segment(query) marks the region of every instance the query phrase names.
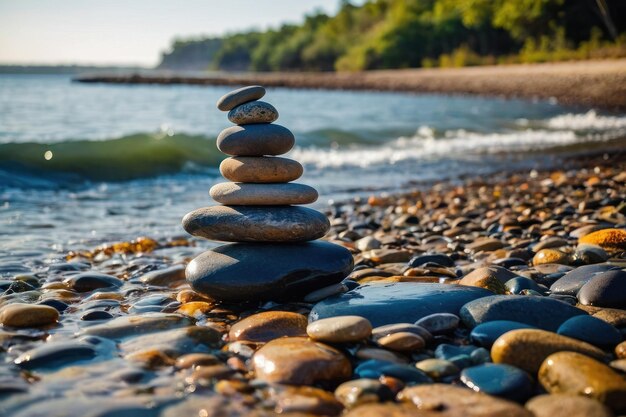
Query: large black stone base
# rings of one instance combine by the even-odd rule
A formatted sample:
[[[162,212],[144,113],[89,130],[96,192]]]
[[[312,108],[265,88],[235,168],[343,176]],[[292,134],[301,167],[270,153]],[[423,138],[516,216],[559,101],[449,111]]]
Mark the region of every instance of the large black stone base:
[[[353,261],[351,253],[345,247],[322,241],[313,242],[278,244],[235,243],[221,246],[203,253],[190,262],[186,269],[187,280],[195,291],[218,300],[230,302],[283,300],[296,300],[313,291],[340,281],[352,271]]]

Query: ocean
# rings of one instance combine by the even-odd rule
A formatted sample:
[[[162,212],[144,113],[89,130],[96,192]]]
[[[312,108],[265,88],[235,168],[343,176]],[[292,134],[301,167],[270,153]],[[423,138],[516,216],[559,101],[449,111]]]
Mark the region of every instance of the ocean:
[[[185,235],[179,223],[183,215],[194,208],[214,204],[208,196],[209,187],[222,179],[217,168],[223,156],[215,146],[215,136],[230,124],[225,114],[216,109],[215,101],[231,87],[80,84],[63,75],[0,75],[0,265],[0,275],[18,272],[22,264],[51,261],[70,250],[90,249],[99,244],[132,239],[140,235],[160,238]],[[421,183],[514,169],[530,169],[548,163],[553,155],[583,149],[601,149],[613,141],[626,137],[626,115],[585,108],[561,106],[555,100],[537,101],[496,98],[369,92],[269,89],[264,99],[274,105],[281,115],[277,123],[294,131],[297,145],[287,156],[303,162],[306,174],[298,181],[318,188],[321,198],[315,205],[319,209],[337,201],[383,192],[403,191]]]

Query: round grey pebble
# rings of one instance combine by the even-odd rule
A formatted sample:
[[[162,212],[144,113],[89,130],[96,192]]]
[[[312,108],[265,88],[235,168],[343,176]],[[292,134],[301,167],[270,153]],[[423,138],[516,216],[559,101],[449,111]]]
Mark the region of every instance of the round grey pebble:
[[[247,86],[230,92],[221,97],[217,102],[217,108],[222,111],[229,111],[237,106],[247,102],[260,99],[264,96],[266,91],[264,87],[256,85],[251,86]]]
[[[260,123],[271,123],[277,120],[279,116],[278,112],[274,106],[266,102],[260,101],[251,101],[238,106],[229,111],[228,118],[231,122],[240,125]]]

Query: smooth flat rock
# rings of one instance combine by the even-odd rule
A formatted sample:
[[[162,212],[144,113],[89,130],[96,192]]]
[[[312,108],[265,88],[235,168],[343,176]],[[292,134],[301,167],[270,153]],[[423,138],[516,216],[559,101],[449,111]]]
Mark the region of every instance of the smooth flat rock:
[[[228,119],[233,123],[241,125],[260,123],[271,123],[278,119],[279,115],[275,107],[266,102],[256,100],[241,104],[230,110],[228,114]]]
[[[570,295],[575,297],[584,284],[591,280],[596,275],[611,270],[617,269],[615,266],[607,264],[595,264],[593,265],[589,265],[581,266],[567,273],[551,285],[550,289],[553,294]]]
[[[298,162],[291,159],[280,157],[249,157],[241,156],[239,157],[230,157],[223,160],[220,165],[220,173],[227,179],[234,182],[255,183],[281,183],[293,181],[299,178],[303,173],[303,166]]]
[[[574,316],[588,314],[582,310],[557,300],[546,297],[506,295],[497,295],[480,299],[467,303],[460,311],[461,318],[468,327],[473,328],[482,323],[497,320],[514,321],[527,324],[545,330],[556,331],[563,322]]]
[[[210,189],[209,194],[216,202],[226,205],[243,205],[247,206],[254,205],[292,205],[309,204],[315,202],[318,197],[318,193],[314,188],[307,185],[294,183],[264,184],[224,182],[216,184]]]
[[[616,412],[626,411],[626,379],[606,365],[585,355],[573,352],[559,352],[549,356],[540,367],[538,380],[548,392],[581,395],[592,397],[603,403]]]
[[[515,366],[528,372],[532,375],[536,374],[544,360],[553,353],[563,351],[569,351],[578,352],[599,359],[603,359],[605,355],[603,351],[594,346],[584,342],[554,333],[542,330],[532,329],[521,329],[507,332],[496,340],[491,349],[491,356],[494,363],[502,363]]]
[[[218,349],[221,344],[221,334],[216,330],[209,327],[192,326],[184,328],[174,329],[159,332],[157,336],[152,334],[138,336],[130,339],[120,344],[119,346],[122,352],[126,354],[143,351],[148,349],[153,350],[159,350],[165,352],[170,355],[178,356],[186,353],[203,352],[209,348]]]
[[[514,401],[518,402],[522,402],[526,400],[532,395],[533,387],[533,382],[530,376],[525,372],[515,367],[508,365],[487,363],[482,365],[466,368],[461,373],[460,379],[467,387],[476,391]]]
[[[410,403],[418,408],[412,413],[407,413],[406,416],[416,416],[466,417],[532,417],[531,413],[516,403],[472,391],[466,388],[459,387],[446,384],[426,384],[406,388],[398,394],[398,399],[404,403]],[[385,414],[391,416],[397,416],[394,414]],[[400,417],[406,414],[396,414]],[[361,415],[354,412],[354,416]],[[373,416],[378,414],[369,414]]]
[[[252,156],[279,155],[288,152],[295,145],[295,138],[292,132],[280,125],[274,124],[254,124],[242,126],[233,126],[222,131],[217,138],[217,146],[220,151],[226,154],[236,156]]]
[[[578,294],[578,299],[581,304],[586,305],[624,309],[626,308],[626,271],[618,270],[613,270],[602,273],[595,276],[585,284],[583,285]]]
[[[368,320],[359,316],[339,316],[320,320],[310,323],[306,329],[306,332],[311,339],[323,342],[334,343],[341,343],[360,342],[370,337],[372,332],[372,326]]]
[[[453,285],[404,282],[397,283],[365,285],[343,294],[327,298],[315,305],[309,317],[310,321],[341,315],[357,315],[367,318],[375,327],[402,322],[415,322],[422,318],[435,313],[448,313],[457,314],[463,305],[473,300],[493,294],[486,289]]]
[[[266,91],[264,87],[257,85],[253,85],[240,88],[232,91],[222,96],[216,103],[218,109],[222,111],[227,111],[231,110],[235,107],[244,103],[262,98],[265,95]]]
[[[525,404],[526,408],[532,412],[537,417],[613,417],[613,413],[604,405],[595,399],[573,394],[553,394],[549,395],[542,395],[534,397]]]
[[[182,221],[184,229],[192,235],[220,241],[241,242],[300,242],[318,239],[324,236],[331,226],[325,215],[310,208],[285,206],[281,207],[251,206],[213,206],[194,210],[186,215]]]
[[[480,324],[473,329],[470,334],[470,338],[472,342],[486,348],[490,349],[494,342],[503,334],[513,330],[524,329],[535,329],[535,327],[530,325],[513,321],[500,320],[496,320]],[[584,316],[576,316],[579,317],[586,317]]]
[[[256,352],[252,359],[256,377],[266,382],[292,385],[335,384],[350,379],[352,369],[349,360],[339,351],[327,345],[301,337],[287,337],[273,340],[267,343]]]
[[[111,275],[93,272],[85,272],[70,277],[64,280],[64,283],[71,289],[78,292],[87,292],[104,288],[117,288],[123,286],[123,281],[116,277]]]
[[[339,282],[352,271],[353,261],[351,253],[341,246],[322,241],[293,244],[227,244],[205,252],[189,263],[186,273],[187,279],[193,289],[198,292],[219,300],[230,301],[298,299],[318,288]]]
[[[34,369],[59,367],[80,361],[88,360],[94,358],[97,354],[96,350],[93,345],[81,341],[71,340],[72,341],[53,342],[45,343],[25,352],[15,359],[14,363],[21,368],[30,370]]]
[[[5,326],[21,328],[40,327],[51,325],[56,323],[59,318],[59,313],[55,308],[45,305],[39,305],[20,303],[14,303],[3,306],[0,310],[0,323]]]
[[[134,336],[157,332],[182,327],[187,327],[192,325],[193,321],[183,316],[176,314],[154,313],[148,313],[137,315],[127,315],[115,318],[105,323],[88,327],[82,331],[83,334],[100,336],[116,340],[120,340],[130,336]]]
[[[306,336],[306,331],[308,323],[307,319],[304,315],[292,312],[280,311],[266,311],[249,316],[232,325],[229,332],[229,341],[246,341],[258,343],[259,342],[264,343],[279,337],[290,336]]]
[[[557,332],[559,334],[587,342],[596,346],[607,347],[614,347],[622,341],[622,336],[618,329],[610,324],[598,318],[591,316],[575,316],[564,323],[560,326]]]

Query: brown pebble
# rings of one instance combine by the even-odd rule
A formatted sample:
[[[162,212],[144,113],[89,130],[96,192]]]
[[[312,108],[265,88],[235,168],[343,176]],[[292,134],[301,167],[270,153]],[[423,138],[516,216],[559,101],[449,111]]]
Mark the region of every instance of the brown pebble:
[[[608,366],[587,356],[574,352],[565,351],[553,354],[546,358],[540,368],[538,378],[543,387],[550,393],[560,393],[589,396],[603,403],[615,411],[626,411],[626,379],[614,371]]]
[[[544,360],[552,354],[564,350],[578,352],[599,359],[604,359],[604,352],[596,347],[584,342],[571,338],[547,331],[535,329],[521,329],[508,332],[498,338],[494,343],[491,350],[491,356],[494,363],[503,363],[515,366],[528,372],[532,375],[536,374]]]
[[[0,310],[0,321],[4,326],[24,328],[33,327],[41,327],[56,323],[59,318],[59,313],[55,308],[44,305],[40,305],[17,303],[14,303],[3,306]]]
[[[267,342],[276,338],[286,336],[306,336],[306,332],[308,321],[305,316],[297,313],[281,311],[269,311],[258,313],[245,318],[234,324],[231,328],[229,334],[229,341]]]
[[[405,352],[414,352],[423,349],[426,343],[421,337],[413,333],[407,332],[398,332],[381,338],[377,341],[380,346],[396,351]]]
[[[219,363],[218,358],[211,354],[203,353],[191,353],[178,357],[175,364],[177,368],[181,369],[185,369],[197,366],[201,366],[212,365]]]
[[[352,369],[349,361],[341,352],[327,345],[300,337],[286,337],[270,341],[256,352],[252,359],[257,378],[270,383],[297,385],[309,385],[321,383],[338,383],[349,379],[352,373]]]
[[[335,343],[346,343],[362,341],[370,336],[372,331],[372,326],[368,320],[359,316],[337,316],[329,318],[318,320],[309,324],[306,330],[308,336],[312,339],[324,342]]]
[[[533,413],[537,417],[613,417],[612,412],[602,403],[592,398],[581,396],[566,394],[553,394],[549,395],[542,395],[531,398],[524,406]]]

